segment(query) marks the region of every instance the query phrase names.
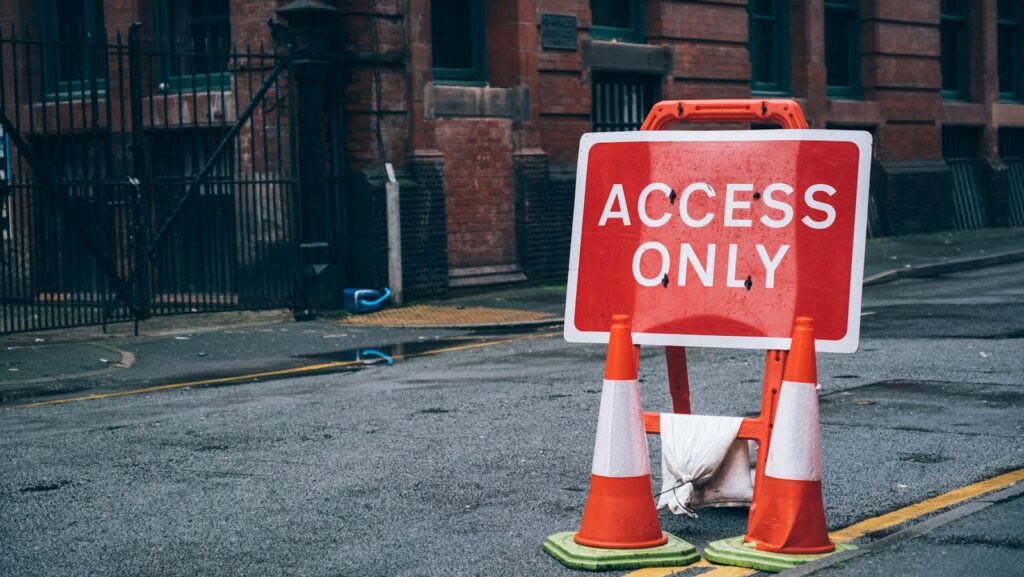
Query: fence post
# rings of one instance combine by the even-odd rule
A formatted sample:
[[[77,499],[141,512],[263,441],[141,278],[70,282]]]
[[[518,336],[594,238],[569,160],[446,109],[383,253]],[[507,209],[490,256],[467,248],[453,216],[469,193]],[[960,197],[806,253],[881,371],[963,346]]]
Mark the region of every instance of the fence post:
[[[134,198],[135,208],[131,234],[134,245],[135,295],[141,314],[137,315],[136,321],[150,316],[150,301],[149,266],[146,254],[148,243],[149,213],[148,198],[145,187],[149,185],[146,173],[146,161],[142,93],[141,45],[139,32],[142,26],[141,22],[134,22],[129,26],[128,39],[128,59],[131,136],[131,143],[130,147],[132,163],[130,182],[134,188]]]
[[[296,95],[298,158],[298,187],[300,214],[300,251],[302,262],[302,282],[295,308],[295,319],[300,320],[314,318],[318,307],[337,306],[340,302],[342,272],[335,256],[334,216],[329,196],[326,161],[326,131],[325,97],[327,76],[330,68],[331,33],[339,11],[335,8],[317,0],[296,0],[275,11],[289,23],[291,70]]]

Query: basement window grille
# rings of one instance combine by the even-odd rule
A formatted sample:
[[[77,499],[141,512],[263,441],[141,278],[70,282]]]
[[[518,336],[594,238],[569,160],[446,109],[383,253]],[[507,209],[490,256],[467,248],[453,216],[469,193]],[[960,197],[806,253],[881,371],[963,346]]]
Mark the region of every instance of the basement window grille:
[[[615,73],[595,73],[593,79],[592,111],[593,127],[594,132],[625,131],[638,130],[656,100],[657,78],[652,76]]]

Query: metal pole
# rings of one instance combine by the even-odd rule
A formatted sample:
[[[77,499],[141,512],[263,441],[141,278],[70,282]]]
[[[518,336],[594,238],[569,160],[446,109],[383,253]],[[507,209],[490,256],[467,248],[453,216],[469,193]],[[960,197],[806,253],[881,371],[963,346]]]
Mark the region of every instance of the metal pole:
[[[387,181],[385,185],[386,199],[388,254],[388,280],[392,294],[391,300],[395,305],[399,306],[403,305],[401,227],[399,187],[392,164],[388,163],[385,166],[387,174]]]
[[[135,315],[137,335],[137,322],[139,317],[148,318],[150,314],[150,301],[149,260],[146,252],[149,228],[149,198],[144,187],[148,186],[148,179],[146,173],[146,161],[143,112],[141,50],[140,35],[141,23],[135,22],[130,26],[128,36],[129,86],[130,105],[132,174],[128,181],[133,185],[135,209],[131,242],[134,244],[134,274],[137,281],[134,287],[136,298],[141,314]]]

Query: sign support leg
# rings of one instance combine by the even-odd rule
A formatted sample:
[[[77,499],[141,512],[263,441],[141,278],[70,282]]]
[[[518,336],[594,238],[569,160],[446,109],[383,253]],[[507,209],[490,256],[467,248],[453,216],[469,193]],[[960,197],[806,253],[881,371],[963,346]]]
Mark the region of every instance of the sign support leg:
[[[665,349],[668,377],[669,390],[672,400],[673,413],[680,414],[691,414],[690,390],[688,378],[685,347],[675,346],[666,346]]]

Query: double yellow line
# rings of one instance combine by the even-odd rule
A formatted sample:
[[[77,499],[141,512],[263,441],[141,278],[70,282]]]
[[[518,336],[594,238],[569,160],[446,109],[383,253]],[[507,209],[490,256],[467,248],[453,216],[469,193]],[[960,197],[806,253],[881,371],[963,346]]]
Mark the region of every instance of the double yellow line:
[[[367,364],[362,361],[337,361],[255,373],[153,386],[107,393],[100,393],[15,405],[9,409],[30,408],[78,402],[99,400],[178,389],[200,387],[220,384],[241,382],[335,370],[347,367]],[[501,339],[470,343],[413,353],[397,355],[393,358],[406,359],[490,347],[520,341],[531,340],[558,336],[562,332],[546,332]]]

